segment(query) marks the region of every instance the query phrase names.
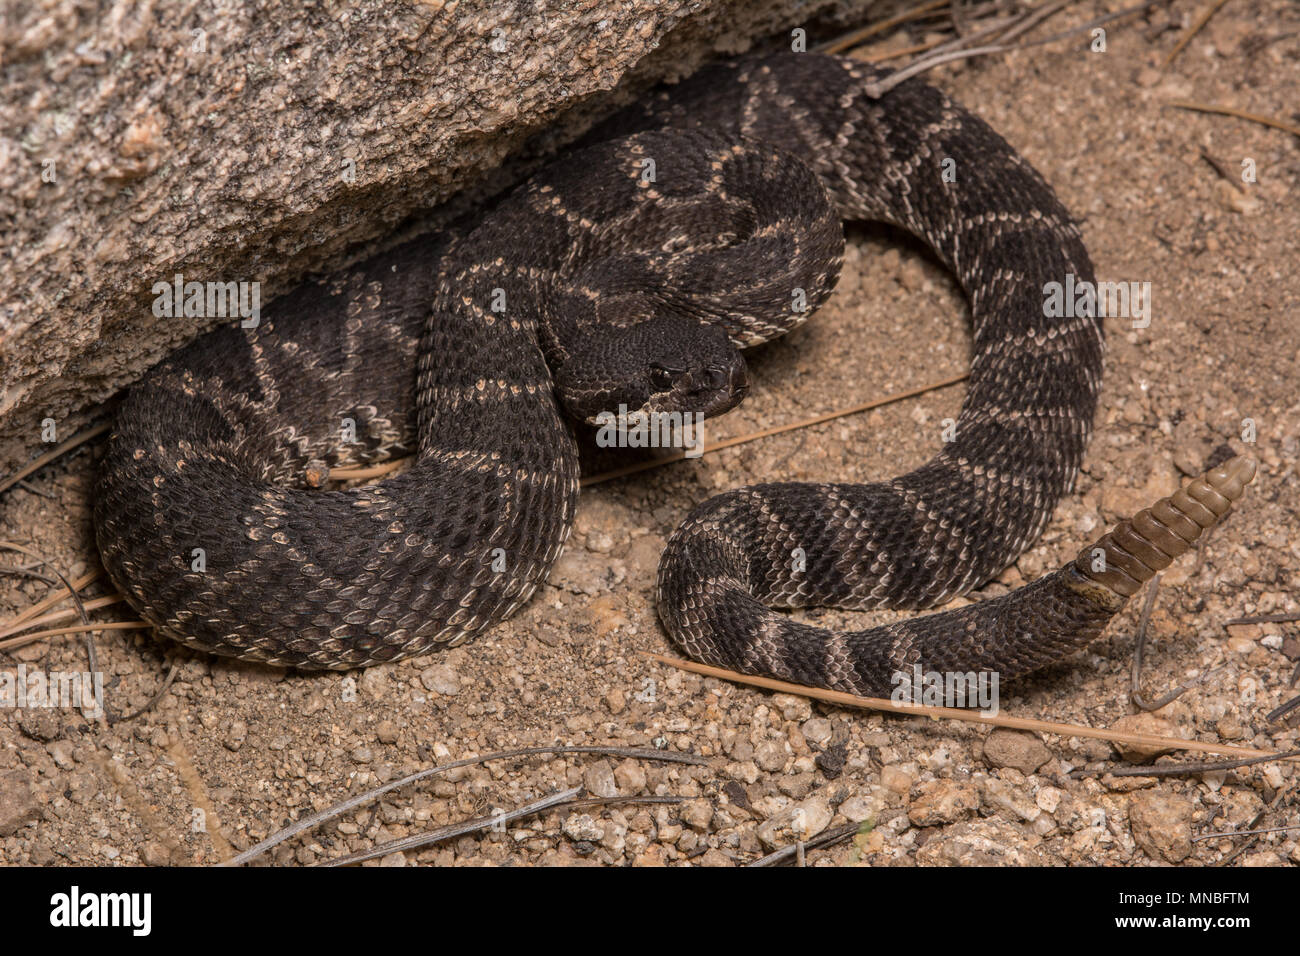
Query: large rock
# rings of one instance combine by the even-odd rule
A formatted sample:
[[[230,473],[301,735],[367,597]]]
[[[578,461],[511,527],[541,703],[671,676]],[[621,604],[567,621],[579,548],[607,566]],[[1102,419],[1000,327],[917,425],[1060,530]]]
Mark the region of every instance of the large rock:
[[[1180,794],[1146,791],[1133,795],[1129,808],[1130,829],[1136,843],[1148,856],[1156,860],[1179,863],[1191,855],[1191,823],[1195,809],[1190,800]]]
[[[995,768],[1007,767],[1016,769],[1026,775],[1031,775],[1052,758],[1052,754],[1036,735],[997,727],[985,739],[983,745],[983,754],[989,765]]]
[[[155,317],[153,286],[181,274],[190,282],[259,282],[262,305],[310,271],[336,267],[413,215],[473,186],[481,198],[519,177],[520,163],[497,170],[508,155],[535,153],[571,137],[616,100],[667,76],[690,71],[712,53],[741,51],[753,37],[775,34],[837,9],[841,0],[633,0],[627,3],[486,4],[440,0],[361,5],[265,0],[259,3],[179,5],[122,2],[94,10],[72,0],[34,0],[14,6],[0,42],[0,222],[5,225],[0,278],[0,473],[73,433],[87,407],[114,394],[162,356],[225,319]],[[447,219],[448,214],[416,223],[420,229]]]
[[[0,775],[0,837],[10,836],[28,824],[40,818],[40,803],[26,775],[20,771],[2,771]]]
[[[909,820],[916,826],[932,826],[950,823],[971,816],[980,807],[980,796],[977,788],[972,784],[943,779],[922,783],[908,811]]]
[[[1038,840],[1029,833],[1011,824],[999,821],[986,821],[979,823],[960,823],[938,830],[916,854],[917,866],[993,867],[998,866],[1044,866],[1044,861],[1034,848]]]

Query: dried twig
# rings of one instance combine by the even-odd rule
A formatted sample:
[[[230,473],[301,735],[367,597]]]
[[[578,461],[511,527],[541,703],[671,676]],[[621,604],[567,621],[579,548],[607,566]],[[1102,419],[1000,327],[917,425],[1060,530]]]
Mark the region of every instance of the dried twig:
[[[1250,748],[1150,734],[1130,733],[1000,714],[985,715],[977,711],[897,703],[881,698],[872,698],[791,683],[770,678],[747,675],[717,667],[648,652],[640,652],[645,656],[662,663],[695,673],[844,706],[894,713],[904,716],[925,716],[1060,735],[1065,737],[1078,736],[1143,747],[1226,754],[1244,757],[1266,757],[1278,759],[1278,755]]]
[[[932,55],[914,62],[905,68],[869,85],[867,94],[877,98],[907,79],[949,61],[1049,44],[1088,31],[1106,23],[1140,13],[1159,3],[1166,3],[1170,0],[1147,0],[1147,2],[1103,16],[1050,36],[1015,44],[1001,42],[981,47],[968,47],[972,43],[986,36],[999,33],[1009,25],[1011,30],[1004,39],[1018,35],[1062,7],[1049,4],[1032,12],[1030,17],[1022,19],[1018,25],[1014,19],[1009,23],[1001,23],[975,34],[934,47]],[[1032,14],[1043,13],[1036,20]]]
[[[1191,837],[1190,842],[1197,842],[1210,839],[1248,835],[1258,835],[1277,832],[1282,832],[1300,829],[1300,824],[1260,829],[1215,832]]]
[[[109,724],[116,724],[132,720],[151,710],[163,698],[179,671],[179,666],[173,663],[159,688],[151,698],[141,707],[132,713],[119,717],[110,717]]]
[[[55,587],[58,583],[57,579],[48,575],[43,574],[33,569],[42,565],[38,564],[18,567],[0,565],[0,574],[21,576],[40,581]]]
[[[1056,0],[1056,2],[1046,3],[1030,11],[1021,21],[1010,28],[1001,38],[1004,43],[1032,29],[1064,8],[1074,2],[1074,0]]]
[[[462,767],[481,764],[489,761],[547,754],[590,754],[702,765],[707,763],[706,759],[696,755],[673,752],[612,747],[586,746],[554,746],[525,748],[495,752],[423,770],[350,798],[308,817],[293,823],[220,865],[238,865],[249,861],[300,832],[312,829],[319,824],[365,804],[388,792],[429,777]]]
[[[563,811],[629,803],[673,805],[683,802],[685,798],[676,796],[637,795],[567,800],[562,799],[568,795],[576,795],[583,788],[575,788],[543,798],[509,813],[499,813],[394,840],[348,856],[318,864],[327,867],[346,865],[384,856],[394,852],[415,849],[463,835],[503,826],[508,822],[548,810]]]
[[[1300,707],[1300,696],[1297,696],[1284,703],[1267,714],[1265,718],[1266,722],[1270,723],[1274,723],[1279,721],[1292,711]]]
[[[983,41],[997,36],[1021,21],[1022,17],[1006,17],[1004,18],[992,18],[978,30],[949,40],[935,40],[903,50],[882,53],[863,57],[864,61],[873,63],[919,52],[930,52],[933,56],[950,50],[974,47]]]
[[[1057,34],[1027,43],[1028,46],[1051,43],[1061,39],[1089,31],[1097,27],[1144,12],[1153,7],[1170,4],[1174,0],[1145,0],[1147,1],[1112,13],[1103,15],[1085,23]]]
[[[820,424],[910,398],[967,380],[969,372],[900,393],[896,393],[843,409],[791,423],[733,437],[701,448],[698,457],[767,437]],[[685,460],[687,456],[683,449],[659,458],[640,462],[583,478],[581,484],[587,487]],[[405,457],[365,469],[332,469],[329,474],[330,480],[352,480],[378,477],[396,469],[409,459]]]
[[[1158,590],[1161,575],[1157,574],[1152,581],[1143,604],[1134,651],[1131,678],[1130,699],[1143,710],[1153,710],[1158,708],[1147,706],[1141,696],[1141,675],[1143,656],[1150,616]]]
[[[1205,565],[1209,542],[1218,530],[1220,526],[1216,524],[1205,530],[1196,544],[1196,557],[1193,568],[1189,576],[1193,577],[1198,576]]]
[[[884,51],[859,57],[866,62],[877,63],[916,53],[929,52],[934,56],[957,49],[971,48],[982,40],[1000,34],[1009,29],[1014,29],[1021,32],[1038,21],[1033,18],[1045,8],[1033,8],[1017,16],[995,19],[976,32],[959,36],[951,40],[937,39],[900,50]]]
[[[1234,618],[1224,622],[1224,626],[1257,624],[1264,623],[1282,623],[1300,621],[1300,613],[1280,613],[1266,615]]]
[[[917,396],[964,381],[969,377],[969,372],[954,377],[906,391],[892,394],[843,409],[787,424],[760,430],[720,441],[702,448],[701,456],[761,439],[823,423]],[[584,478],[582,482],[583,488],[686,459],[685,452],[679,451],[671,455],[650,461],[637,463]]]
[[[1250,834],[1248,839],[1237,846],[1233,852],[1213,865],[1217,868],[1227,867],[1247,850],[1258,842],[1260,834],[1254,829],[1267,813],[1278,805],[1286,791],[1280,788],[1269,805],[1259,811],[1246,825],[1239,833]]]
[[[361,480],[381,477],[397,470],[413,456],[404,456],[373,466],[354,468],[338,468],[329,470],[328,478],[332,481],[344,481]]]
[[[1300,127],[1269,116],[1247,112],[1231,107],[1180,100],[1166,103],[1168,107],[1207,113],[1231,116],[1288,132],[1300,138]]]
[[[3,540],[0,544],[0,549],[14,551],[28,556],[38,561],[55,575],[66,590],[76,606],[76,610],[83,624],[79,631],[86,633],[85,644],[88,660],[88,670],[93,673],[98,671],[96,648],[94,641],[94,632],[97,628],[91,626],[86,607],[79,593],[79,589],[73,584],[44,556],[24,546]],[[23,639],[17,639],[23,644],[39,638]],[[11,642],[0,642],[0,649],[9,646]]]
[[[1273,614],[1234,618],[1224,622],[1224,628],[1239,625],[1252,625],[1266,623],[1286,623],[1300,621],[1300,613],[1277,613]],[[1300,695],[1287,701],[1268,713],[1265,717],[1265,721],[1269,723],[1277,722],[1292,711],[1300,707]],[[1300,665],[1298,665],[1288,686],[1293,686],[1300,675]]]
[[[780,849],[748,864],[747,867],[765,867],[777,864],[797,855],[802,857],[802,852],[828,847],[855,836],[861,830],[861,824],[853,823],[826,831],[809,841],[802,841]]]
[[[152,628],[153,624],[143,621],[129,621],[125,622],[90,623],[34,632],[0,641],[0,651],[16,648],[45,638],[76,633],[90,633],[103,630],[127,630]],[[92,670],[97,669],[92,665]]]
[[[629,796],[598,797],[579,799],[557,806],[557,810],[572,810],[628,804],[678,805],[685,802],[687,798],[674,795],[627,795]]]
[[[933,51],[951,45],[952,41],[946,41],[941,37],[923,43],[899,49],[878,51],[873,53],[860,55],[854,58],[870,64],[877,64],[900,58]]]
[[[69,582],[60,572],[52,569],[76,605],[76,609],[66,609],[41,616],[32,616],[38,609],[50,606],[51,599],[41,602],[15,617],[9,626],[0,629],[0,651],[16,648],[50,637],[73,633],[86,633],[90,672],[98,671],[93,635],[96,631],[139,629],[149,628],[154,625],[143,621],[129,622],[91,623],[87,612],[124,601],[123,595],[113,594],[83,601],[78,590],[100,575],[98,571],[85,576],[77,582]],[[104,709],[105,721],[110,724],[133,719],[153,708],[167,691],[176,675],[177,668],[174,664],[157,692],[143,707],[128,715],[121,717],[114,716],[105,704]],[[77,616],[81,617],[82,625],[22,633],[32,628]],[[0,542],[0,548],[15,550],[36,558],[40,562],[48,565],[48,561],[27,549],[9,542]]]
[[[577,794],[583,788],[574,788],[568,791],[543,798],[509,813],[497,813],[384,843],[372,848],[338,859],[322,862],[319,866],[334,867],[382,857],[394,852],[419,848],[463,835],[503,826],[507,823],[527,816],[546,811],[566,812],[572,810],[629,803],[674,805],[683,802],[685,798],[676,796],[635,795],[604,798],[591,798],[562,801],[565,794]]]
[[[1161,574],[1157,574],[1151,582],[1141,613],[1133,660],[1130,696],[1131,701],[1142,710],[1150,712],[1158,710],[1175,700],[1192,687],[1207,680],[1211,672],[1207,672],[1195,680],[1181,685],[1153,702],[1146,701],[1141,692],[1141,675],[1144,650],[1147,637],[1150,617],[1160,585]]]
[[[6,638],[31,628],[51,624],[58,623],[77,616],[78,610],[74,608],[56,611],[9,627],[0,628],[0,639]],[[119,593],[83,601],[83,607],[86,611],[95,610],[118,603],[125,599]]]
[[[1123,19],[1144,12],[1154,6],[1172,2],[1172,0],[1146,0],[1146,2],[1118,11],[1100,16],[1094,19],[1051,35],[1027,41],[1016,46],[1019,48],[1024,48],[1050,44],[1088,31],[1116,20]]]
[[[895,87],[912,77],[946,63],[978,56],[1009,51],[1016,47],[999,45],[950,50],[921,59],[876,81],[868,82],[864,87],[866,94],[873,99],[878,99]]]
[[[1071,771],[1069,776],[1074,779],[1095,776],[1113,776],[1118,777],[1141,776],[1161,777],[1166,776],[1186,776],[1210,772],[1233,770],[1257,764],[1300,756],[1300,750],[1292,750],[1272,755],[1238,760],[1126,767],[1101,768],[1096,770],[1082,769]]]
[[[39,488],[33,485],[29,481],[19,479],[15,484],[18,487],[40,497],[52,500],[57,499],[57,495]]]
[[[406,850],[415,849],[463,835],[488,829],[553,808],[570,800],[583,791],[580,786],[555,793],[503,814],[496,814],[387,842],[373,848],[321,863],[320,866],[333,867],[352,864]]]
[[[112,423],[103,423],[73,436],[37,458],[14,474],[0,481],[0,494],[20,481],[70,450],[102,434],[110,429]]]
[[[900,24],[920,18],[949,4],[949,0],[931,0],[933,1],[903,12],[894,16],[868,25],[814,47],[813,52],[828,54],[836,54],[859,45],[865,40]]]
[[[1228,168],[1219,160],[1210,154],[1203,146],[1200,150],[1200,157],[1214,169],[1219,176],[1239,192],[1244,192],[1243,185],[1233,171]]]
[[[60,590],[22,611],[9,620],[0,625],[0,630],[9,634],[22,630],[19,625],[69,598],[67,591]],[[71,590],[79,592],[89,584],[99,578],[102,572],[99,568],[88,572],[80,578],[71,582]],[[4,547],[8,542],[0,542],[0,547]]]
[[[1206,24],[1213,15],[1225,4],[1228,0],[1217,0],[1196,20],[1163,61],[1162,68],[1167,68],[1170,64]]]

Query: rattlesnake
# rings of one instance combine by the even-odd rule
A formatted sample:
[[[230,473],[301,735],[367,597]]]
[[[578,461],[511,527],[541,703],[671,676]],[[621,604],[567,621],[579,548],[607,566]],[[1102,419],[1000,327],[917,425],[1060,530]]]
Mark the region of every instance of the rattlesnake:
[[[418,239],[282,297],[256,330],[225,328],[202,337],[151,371],[123,401],[103,464],[94,520],[103,563],[130,603],[164,635],[221,654],[311,669],[360,667],[458,643],[515,611],[544,579],[569,534],[579,480],[574,425],[623,406],[635,413],[724,412],[742,398],[748,381],[739,349],[776,337],[803,321],[831,291],[841,266],[840,218],[884,220],[918,234],[955,273],[973,305],[974,343],[969,389],[951,440],[931,463],[894,481],[863,485],[774,484],[742,489],[704,502],[673,535],[659,568],[658,607],[670,634],[692,656],[728,666],[851,691],[881,692],[900,666],[1024,672],[1090,640],[1139,582],[1176,553],[1240,494],[1249,465],[1233,463],[1100,544],[1105,561],[1086,559],[1002,598],[872,631],[841,635],[791,622],[769,606],[930,607],[993,576],[1039,535],[1079,468],[1098,397],[1104,348],[1099,318],[1046,318],[1043,284],[1093,281],[1093,270],[1075,225],[1037,173],[986,125],[926,84],[909,80],[876,100],[866,87],[878,74],[845,58],[795,54],[715,66],[627,111],[491,208],[475,225],[450,236]],[[311,487],[324,469],[408,453],[417,457],[408,472],[357,489],[322,491]]]

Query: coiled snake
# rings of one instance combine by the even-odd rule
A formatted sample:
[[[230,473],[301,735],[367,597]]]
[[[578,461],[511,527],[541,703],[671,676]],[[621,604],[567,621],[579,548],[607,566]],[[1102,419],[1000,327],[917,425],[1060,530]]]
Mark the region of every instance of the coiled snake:
[[[1043,180],[993,130],[926,84],[909,80],[877,99],[868,94],[872,69],[837,57],[795,54],[714,66],[623,114],[591,139],[619,135],[560,158],[454,237],[416,240],[282,297],[257,329],[221,328],[175,354],[129,391],[109,441],[94,516],[104,566],[132,605],[166,636],[215,653],[311,669],[360,667],[454,645],[515,611],[544,579],[569,534],[579,479],[573,426],[607,411],[722,413],[741,399],[748,382],[739,348],[770,340],[800,323],[832,290],[841,264],[840,218],[885,220],[919,235],[954,272],[971,301],[975,336],[969,388],[951,440],[930,463],[898,479],[870,484],[769,484],[729,492],[701,504],[671,538],[659,568],[658,610],[671,636],[693,657],[730,667],[853,692],[883,693],[901,668],[1024,673],[1092,640],[1129,595],[1227,509],[1254,468],[1236,460],[1116,530],[1065,568],[1001,598],[869,631],[840,634],[794,622],[770,609],[821,604],[850,608],[935,606],[995,575],[1037,537],[1076,476],[1096,405],[1104,355],[1100,319],[1045,317],[1044,284],[1094,279],[1077,229]],[[359,489],[317,490],[322,469],[414,453],[409,471]],[[810,308],[792,309],[796,289]]]

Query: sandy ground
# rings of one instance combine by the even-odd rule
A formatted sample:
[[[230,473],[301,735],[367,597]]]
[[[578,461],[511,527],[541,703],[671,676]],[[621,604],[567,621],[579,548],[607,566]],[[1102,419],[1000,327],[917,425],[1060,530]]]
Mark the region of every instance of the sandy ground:
[[[654,613],[653,577],[664,539],[692,505],[718,490],[757,480],[877,480],[921,464],[938,445],[941,422],[959,408],[961,386],[600,486],[583,493],[573,540],[547,587],[518,615],[469,647],[360,673],[306,676],[205,657],[138,632],[107,632],[96,642],[109,706],[120,715],[146,704],[174,662],[177,678],[153,711],[107,728],[67,710],[0,711],[0,863],[205,864],[225,858],[299,817],[409,772],[465,756],[524,746],[603,744],[702,755],[702,765],[584,756],[500,760],[405,788],[278,847],[263,862],[308,864],[579,786],[600,797],[664,796],[678,802],[609,804],[544,815],[383,859],[383,864],[743,864],[792,841],[795,820],[807,834],[860,823],[855,839],[809,854],[810,865],[1050,864],[1157,865],[1294,865],[1300,861],[1297,831],[1244,839],[1190,840],[1197,833],[1298,823],[1294,762],[1182,778],[1069,776],[1124,761],[1105,741],[990,732],[969,724],[850,711],[682,673],[644,658],[640,652],[674,653]],[[1080,219],[1101,278],[1152,283],[1150,328],[1113,321],[1102,406],[1077,493],[1060,505],[1045,537],[975,599],[996,595],[1054,568],[1103,531],[1230,451],[1253,451],[1262,471],[1228,522],[1165,574],[1151,619],[1143,686],[1151,699],[1193,678],[1206,678],[1154,715],[1139,716],[1127,693],[1140,601],[1133,602],[1100,642],[1029,681],[1001,689],[1003,713],[1281,750],[1297,747],[1297,718],[1268,724],[1263,715],[1293,695],[1300,624],[1224,625],[1231,617],[1300,612],[1300,528],[1296,520],[1300,345],[1297,138],[1237,119],[1164,108],[1174,98],[1226,104],[1292,122],[1300,91],[1300,12],[1282,0],[1225,8],[1165,72],[1157,67],[1180,31],[1147,30],[1170,16],[1110,30],[1106,54],[1091,53],[1082,39],[935,71],[929,76],[986,118],[1045,175]],[[707,432],[715,440],[960,375],[970,355],[964,303],[949,276],[915,244],[878,228],[852,228],[844,275],[836,295],[804,328],[752,355],[753,397]],[[69,576],[96,566],[89,518],[95,451],[82,449],[0,498],[2,534],[48,555]],[[65,636],[0,655],[0,668],[85,669],[84,644]],[[46,594],[46,584],[0,579],[0,613],[8,616]],[[812,611],[806,619],[857,626],[890,616]],[[1242,160],[1253,159],[1257,183],[1241,183]],[[1254,420],[1256,442],[1242,442],[1243,420]]]

